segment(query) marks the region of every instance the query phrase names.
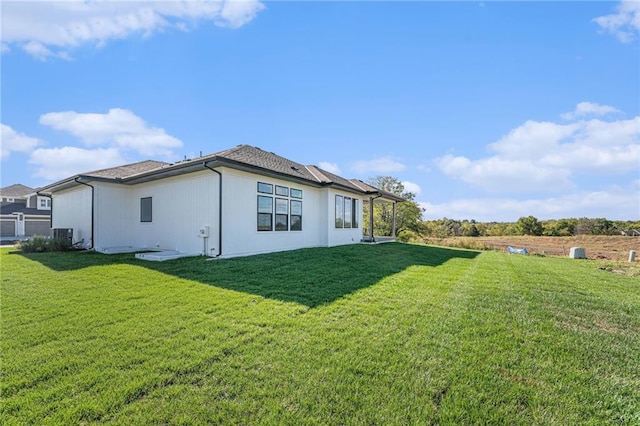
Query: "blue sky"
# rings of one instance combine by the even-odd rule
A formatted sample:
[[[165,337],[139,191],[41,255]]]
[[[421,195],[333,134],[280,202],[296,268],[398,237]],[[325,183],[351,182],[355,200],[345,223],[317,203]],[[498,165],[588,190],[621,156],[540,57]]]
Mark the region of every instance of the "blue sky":
[[[77,173],[148,159],[175,161],[244,144],[254,145],[304,164],[314,164],[348,178],[364,179],[387,174],[402,180],[426,211],[423,217],[510,221],[530,215],[543,219],[570,217],[603,217],[626,220],[640,220],[640,2],[262,2],[254,1],[184,2],[2,2],[1,59],[2,186],[19,183],[37,187]]]

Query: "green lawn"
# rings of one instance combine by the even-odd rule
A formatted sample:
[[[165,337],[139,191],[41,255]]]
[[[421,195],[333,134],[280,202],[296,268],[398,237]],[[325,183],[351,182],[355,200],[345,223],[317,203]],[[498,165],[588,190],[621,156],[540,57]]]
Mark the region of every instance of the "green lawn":
[[[183,259],[161,263],[137,261],[130,255],[102,255],[88,252],[20,255],[8,249],[1,250],[1,425],[102,423],[133,424],[380,424],[591,424],[640,425],[640,279],[599,270],[594,262],[557,258],[543,258],[398,244],[309,249],[230,260]]]

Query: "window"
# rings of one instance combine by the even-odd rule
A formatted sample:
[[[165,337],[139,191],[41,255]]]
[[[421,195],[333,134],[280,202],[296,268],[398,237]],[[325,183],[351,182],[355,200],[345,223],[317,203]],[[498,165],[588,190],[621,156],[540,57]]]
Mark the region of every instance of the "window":
[[[275,231],[288,231],[288,212],[289,208],[288,203],[288,199],[276,198],[276,216]]]
[[[258,195],[258,212],[257,231],[302,231],[302,201],[298,200],[292,200],[288,197],[302,199],[302,190],[296,189],[291,189],[287,187],[260,182],[258,182],[257,191],[262,194],[274,194],[274,185],[276,198],[265,195]]]
[[[340,195],[336,195],[335,202],[335,228],[358,228],[359,226],[358,220],[359,216],[359,204],[357,199],[349,197],[345,197]]]
[[[152,222],[152,197],[144,197],[146,198],[141,198],[140,209],[140,221],[143,222]]]
[[[273,185],[265,183],[259,182],[258,183],[258,192],[263,193],[269,194],[273,194]]]
[[[344,197],[339,195],[336,195],[335,202],[335,227],[338,228],[343,228],[344,226]]]
[[[51,200],[49,199],[44,198],[40,198],[40,207],[43,208],[50,208],[51,206]]]
[[[258,195],[258,220],[257,227],[258,231],[272,231],[273,227],[272,228],[273,205],[272,197],[262,196]]]
[[[344,200],[344,228],[351,228],[352,212],[352,199],[349,197],[345,197]]]
[[[353,200],[352,198],[352,227],[354,228],[358,228],[359,224],[358,223],[358,216],[359,218],[358,211],[359,211],[358,204],[358,200],[354,198]]]
[[[291,200],[290,203],[291,224],[290,231],[302,231],[302,202],[297,200]]]

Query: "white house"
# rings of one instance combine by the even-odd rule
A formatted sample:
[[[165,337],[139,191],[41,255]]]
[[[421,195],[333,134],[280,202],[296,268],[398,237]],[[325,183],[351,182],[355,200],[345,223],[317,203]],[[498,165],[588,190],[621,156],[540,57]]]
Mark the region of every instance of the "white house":
[[[377,189],[357,180],[347,180],[314,166],[306,166],[249,145],[241,145],[218,153],[172,164],[153,161],[146,161],[77,175],[41,188],[39,193],[52,196],[52,227],[73,229],[73,240],[83,246],[105,252],[114,252],[119,250],[150,249],[174,250],[183,254],[231,257],[310,247],[331,246],[360,242],[362,238],[362,210],[365,203],[382,200],[393,203],[403,201],[400,197]]]

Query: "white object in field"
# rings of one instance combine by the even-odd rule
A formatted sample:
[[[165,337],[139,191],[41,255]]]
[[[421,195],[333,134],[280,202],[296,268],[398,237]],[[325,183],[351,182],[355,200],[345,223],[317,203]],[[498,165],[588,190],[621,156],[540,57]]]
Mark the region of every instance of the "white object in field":
[[[629,260],[627,261],[631,262],[634,262],[636,254],[636,252],[635,250],[631,250],[629,256]]]
[[[569,257],[573,259],[586,259],[585,249],[580,247],[571,247]]]

